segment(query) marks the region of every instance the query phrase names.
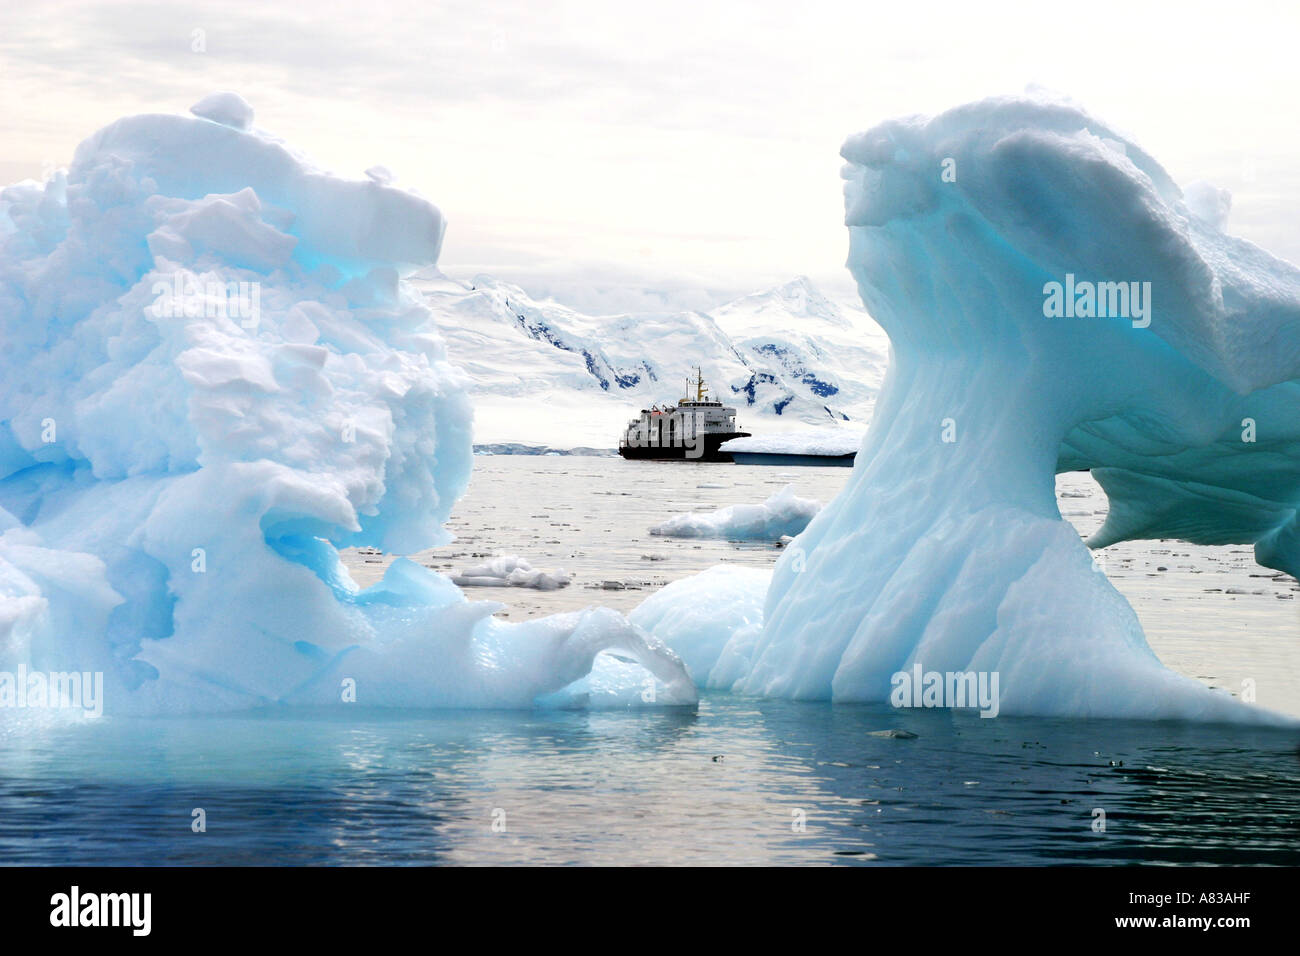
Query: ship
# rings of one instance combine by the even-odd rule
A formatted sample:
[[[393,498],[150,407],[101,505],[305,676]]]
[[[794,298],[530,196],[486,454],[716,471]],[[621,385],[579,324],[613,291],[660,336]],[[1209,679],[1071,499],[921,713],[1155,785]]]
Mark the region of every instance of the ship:
[[[731,462],[731,455],[720,450],[722,444],[734,438],[750,437],[750,433],[738,430],[736,422],[736,409],[707,396],[709,390],[703,381],[701,369],[697,368],[694,382],[688,382],[687,395],[674,405],[657,406],[641,410],[639,416],[630,421],[619,443],[618,453],[626,459],[678,460],[712,462]],[[688,396],[693,387],[695,399]]]

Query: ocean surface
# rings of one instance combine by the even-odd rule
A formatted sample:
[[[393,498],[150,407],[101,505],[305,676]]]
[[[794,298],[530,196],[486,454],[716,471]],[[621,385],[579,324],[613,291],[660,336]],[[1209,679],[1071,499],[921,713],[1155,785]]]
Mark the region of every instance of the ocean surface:
[[[349,714],[262,712],[206,718],[59,722],[0,721],[0,863],[70,864],[688,864],[960,864],[1129,863],[1300,864],[1300,734],[1288,731],[1103,720],[983,719],[962,713],[758,700],[707,692],[697,709],[629,712],[396,712],[359,709]],[[846,482],[850,469],[623,462],[616,458],[495,456],[478,458],[472,486],[450,522],[459,539],[417,558],[439,570],[457,571],[496,553],[519,554],[538,567],[571,571],[574,584],[561,590],[479,589],[470,597],[500,601],[511,620],[600,603],[627,611],[667,582],[722,562],[769,566],[779,552],[770,545],[657,537],[646,529],[671,514],[763,499],[790,482],[799,495],[828,501]],[[1248,547],[1204,548],[1173,542],[1139,542],[1110,547],[1102,557],[1107,572],[1134,606],[1158,656],[1176,670],[1237,695],[1252,686],[1259,704],[1300,715],[1300,590],[1291,579],[1255,565]],[[1068,475],[1057,482],[1062,513],[1086,534],[1104,518],[1105,500],[1087,475]],[[389,558],[355,550],[344,557],[360,584],[378,579]]]

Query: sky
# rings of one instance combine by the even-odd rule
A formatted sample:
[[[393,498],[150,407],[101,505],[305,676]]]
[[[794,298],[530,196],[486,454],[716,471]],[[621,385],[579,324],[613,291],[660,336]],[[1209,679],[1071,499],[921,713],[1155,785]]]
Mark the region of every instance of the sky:
[[[364,2],[78,2],[7,0],[0,7],[0,183],[36,176],[68,163],[78,142],[119,115],[183,111],[213,89],[235,89],[255,107],[257,123],[333,171],[356,176],[378,163],[437,204],[450,220],[440,266],[458,278],[486,272],[590,312],[707,307],[806,274],[835,297],[850,298],[838,149],[848,135],[898,115],[930,114],[989,95],[1019,92],[1032,85],[1063,92],[1143,146],[1181,183],[1207,179],[1234,194],[1228,230],[1300,264],[1300,124],[1297,120],[1299,5],[1292,2],[1173,3],[843,2],[589,2],[585,0]]]

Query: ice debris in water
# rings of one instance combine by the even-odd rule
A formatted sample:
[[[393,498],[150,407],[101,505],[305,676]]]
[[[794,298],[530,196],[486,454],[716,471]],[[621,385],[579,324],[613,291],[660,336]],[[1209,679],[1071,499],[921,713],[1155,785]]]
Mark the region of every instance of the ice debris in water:
[[[571,583],[572,577],[562,569],[547,571],[533,568],[527,560],[513,555],[499,555],[484,563],[466,569],[451,578],[453,583],[461,587],[522,587],[543,590],[553,590],[565,587]]]
[[[710,512],[692,512],[676,515],[650,528],[650,534],[663,536],[775,541],[784,536],[792,536],[800,533],[821,508],[820,502],[796,496],[790,484],[761,503],[732,505]]]
[[[1149,648],[1136,616],[1059,513],[1053,491],[1055,472],[1090,469],[1111,500],[1105,523],[1089,542],[1094,548],[1133,538],[1176,538],[1202,544],[1253,543],[1261,565],[1300,573],[1300,270],[1223,231],[1228,201],[1199,187],[1185,195],[1155,160],[1124,136],[1069,102],[1028,96],[985,100],[934,117],[893,120],[847,140],[843,148],[849,265],[868,310],[891,337],[894,358],[868,434],[846,487],[778,559],[760,622],[737,622],[725,603],[760,581],[687,579],[653,596],[654,607],[694,601],[693,614],[632,614],[685,656],[700,683],[766,696],[886,702],[894,675],[920,664],[927,672],[999,674],[1002,713],[1294,722],[1166,669]]]
[[[437,261],[445,220],[429,201],[373,179],[349,180],[326,173],[252,125],[252,109],[234,93],[200,100],[193,115],[141,115],[115,121],[79,145],[68,173],[0,190],[0,670],[103,671],[105,714],[178,712],[288,705],[509,707],[694,703],[697,694],[678,656],[610,610],[596,609],[515,623],[495,619],[496,602],[471,602],[446,578],[403,557],[393,561],[379,584],[360,589],[340,562],[338,548],[355,547],[407,555],[451,540],[443,523],[466,486],[471,466],[471,414],[464,376],[449,364],[432,312],[402,277]]]

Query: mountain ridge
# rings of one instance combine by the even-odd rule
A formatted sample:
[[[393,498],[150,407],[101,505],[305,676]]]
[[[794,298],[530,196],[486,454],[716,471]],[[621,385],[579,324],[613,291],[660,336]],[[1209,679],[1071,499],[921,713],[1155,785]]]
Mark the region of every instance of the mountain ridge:
[[[520,287],[483,273],[465,281],[429,269],[412,280],[435,312],[452,361],[469,375],[476,413],[475,442],[481,445],[614,448],[627,420],[641,408],[678,401],[698,365],[714,398],[736,407],[742,427],[758,434],[817,425],[862,427],[869,418],[888,360],[888,338],[863,311],[855,314],[824,296],[806,276],[732,300],[708,311],[659,311],[588,315],[553,300],[537,300]]]

